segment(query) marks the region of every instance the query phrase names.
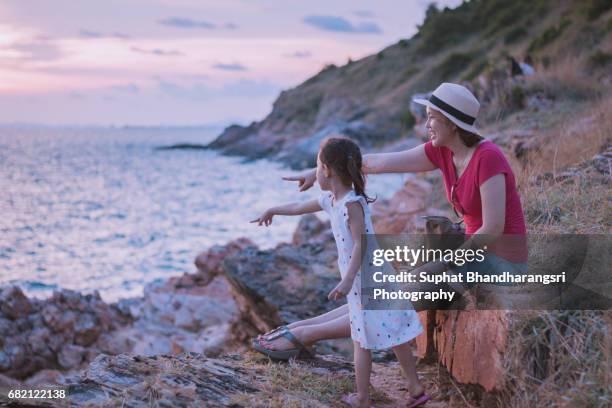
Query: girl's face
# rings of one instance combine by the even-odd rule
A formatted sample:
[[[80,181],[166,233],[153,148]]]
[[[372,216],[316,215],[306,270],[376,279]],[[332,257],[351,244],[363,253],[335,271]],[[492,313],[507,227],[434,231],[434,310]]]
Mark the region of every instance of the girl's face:
[[[316,176],[317,182],[322,190],[326,191],[330,190],[331,182],[331,169],[321,161],[319,153],[317,156],[317,163]]]
[[[454,136],[454,129],[455,125],[437,110],[426,107],[427,115],[426,127],[432,143],[434,147],[447,146]]]

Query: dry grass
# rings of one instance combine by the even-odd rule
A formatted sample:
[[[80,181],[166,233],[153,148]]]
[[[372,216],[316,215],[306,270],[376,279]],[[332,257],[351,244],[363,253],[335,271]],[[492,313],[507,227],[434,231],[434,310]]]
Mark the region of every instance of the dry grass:
[[[593,98],[598,92],[598,86],[593,80],[583,73],[584,60],[586,57],[581,58],[573,56],[557,62],[544,71],[538,71],[534,76],[525,78],[524,90],[527,95],[541,93],[545,98],[557,101],[567,99],[575,101],[587,100]]]
[[[505,74],[500,74],[507,71],[505,60],[500,61],[485,74],[484,82],[489,84],[482,89],[482,84],[476,83],[474,85],[481,98],[486,101],[483,111],[480,116],[479,123],[498,129],[506,124],[509,117],[518,112],[537,113],[541,116],[545,116],[552,108],[557,108],[563,105],[572,105],[594,100],[602,96],[601,87],[585,70],[589,56],[585,52],[584,55],[568,57],[557,61],[548,68],[539,68],[533,76],[526,77],[522,76],[510,78]],[[559,119],[554,109],[552,110],[553,118]]]
[[[244,393],[233,397],[232,402],[241,406],[256,407],[293,407],[297,408],[314,407],[325,407],[337,405],[342,395],[353,390],[353,377],[345,373],[337,373],[314,370],[305,363],[293,360],[286,363],[276,363],[263,356],[250,353],[249,358],[245,363],[256,369],[262,375],[254,380],[260,391],[256,394]]]
[[[572,114],[556,119],[556,126],[537,131],[530,145],[526,158],[510,160],[516,176],[526,217],[527,228],[530,233],[575,233],[579,234],[610,233],[612,224],[610,184],[610,174],[601,174],[590,165],[590,160],[612,142],[612,96],[593,92],[594,82],[578,75],[579,61],[568,61],[525,82],[525,94],[542,93],[556,105],[563,103],[570,105]],[[513,317],[505,358],[505,369],[507,373],[507,387],[500,397],[501,406],[524,407],[546,406],[573,407],[600,407],[612,405],[611,366],[609,333],[612,321],[612,312],[606,311],[567,311],[511,312]]]
[[[514,326],[510,328],[513,335],[509,340],[505,356],[505,367],[507,374],[507,386],[501,398],[503,406],[522,407],[552,406],[557,407],[603,407],[612,405],[612,394],[609,328],[612,316],[611,312],[593,311],[557,311],[553,312],[526,312],[517,314],[514,319]]]
[[[532,147],[525,165],[515,160],[513,164],[523,204],[528,228],[530,232],[585,233],[610,233],[612,218],[610,207],[611,200],[609,175],[601,175],[589,170],[588,166],[580,166],[600,152],[603,147],[612,142],[612,117],[608,114],[612,109],[612,97],[589,105],[588,114],[577,120],[570,118],[559,126],[539,136],[538,144]]]

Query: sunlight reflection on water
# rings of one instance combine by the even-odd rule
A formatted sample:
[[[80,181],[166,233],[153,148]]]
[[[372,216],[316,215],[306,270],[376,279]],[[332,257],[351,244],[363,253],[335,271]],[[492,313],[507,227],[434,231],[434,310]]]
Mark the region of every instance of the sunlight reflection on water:
[[[208,150],[156,150],[155,147],[177,143],[206,143],[218,134],[219,129],[142,129],[1,127],[0,132],[0,213],[0,284],[11,282],[19,285],[32,296],[45,297],[58,287],[86,291],[99,290],[104,299],[110,301],[125,297],[141,295],[144,284],[156,279],[194,271],[193,260],[198,253],[215,244],[222,244],[242,236],[248,237],[262,248],[270,248],[283,241],[289,241],[299,217],[275,217],[272,227],[258,227],[248,222],[270,206],[315,198],[319,192],[317,188],[298,194],[296,184],[281,180],[281,176],[295,173],[277,163],[264,160],[242,164],[240,158],[223,156]],[[370,177],[369,194],[387,197],[404,183],[401,174]]]

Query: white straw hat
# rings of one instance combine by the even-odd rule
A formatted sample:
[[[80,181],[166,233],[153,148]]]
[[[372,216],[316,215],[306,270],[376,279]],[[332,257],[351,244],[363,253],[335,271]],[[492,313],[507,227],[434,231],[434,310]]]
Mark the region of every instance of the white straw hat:
[[[438,111],[459,127],[469,132],[479,134],[474,124],[480,108],[480,104],[474,95],[465,87],[457,84],[449,83],[441,83],[428,99],[414,99],[414,102],[427,106]]]

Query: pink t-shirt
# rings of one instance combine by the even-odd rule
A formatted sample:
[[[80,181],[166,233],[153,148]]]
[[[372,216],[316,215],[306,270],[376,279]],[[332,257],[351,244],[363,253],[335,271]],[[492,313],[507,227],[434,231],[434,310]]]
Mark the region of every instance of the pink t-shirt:
[[[526,230],[523,212],[519,196],[516,188],[515,177],[509,164],[499,147],[486,139],[478,145],[462,174],[458,179],[452,158],[453,154],[451,150],[445,147],[433,147],[431,140],[424,145],[425,152],[429,160],[442,171],[448,201],[452,203],[451,196],[451,187],[455,185],[454,196],[458,211],[463,214],[467,236],[475,233],[482,225],[482,206],[480,192],[480,186],[490,178],[502,172],[505,176],[505,182],[506,194],[504,235],[526,235]],[[516,245],[507,245],[512,241],[511,237],[503,237],[501,241],[506,245],[498,245],[490,249],[496,254],[513,262],[527,262],[527,249],[524,237],[519,240],[523,243]]]

